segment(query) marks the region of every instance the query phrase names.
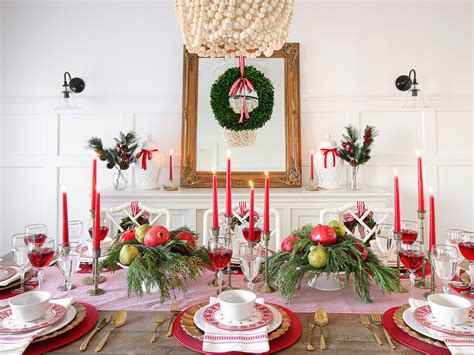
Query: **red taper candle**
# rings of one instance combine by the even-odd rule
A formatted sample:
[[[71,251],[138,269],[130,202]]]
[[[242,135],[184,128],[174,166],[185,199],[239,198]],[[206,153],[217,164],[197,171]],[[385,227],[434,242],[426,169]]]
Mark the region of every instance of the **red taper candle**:
[[[396,232],[400,232],[401,228],[400,206],[399,184],[398,170],[394,168],[394,231]]]
[[[249,219],[249,235],[250,240],[254,240],[254,234],[255,236],[254,229],[254,214],[255,216],[254,207],[254,189],[253,182],[249,180],[250,190],[250,200]]]
[[[95,215],[94,225],[93,246],[94,250],[100,250],[100,230],[101,226],[100,199],[100,188],[101,187],[97,186],[96,191]]]
[[[63,229],[62,234],[62,238],[63,244],[68,244],[69,240],[68,216],[67,196],[66,187],[62,185],[61,191],[62,189],[62,221],[63,225],[62,226]]]
[[[212,179],[213,185],[213,198],[212,202],[213,208],[213,228],[219,228],[218,209],[218,202],[217,183],[217,177],[214,171],[213,173]]]
[[[264,232],[269,234],[270,230],[270,222],[269,201],[269,176],[268,172],[265,172],[265,176],[264,195]]]
[[[418,210],[421,211],[425,211],[424,196],[423,175],[422,159],[420,153],[417,149],[416,153],[417,155],[417,160],[418,180]]]
[[[96,195],[97,175],[97,154],[95,153],[93,153],[92,170],[92,183],[91,202],[91,210],[94,211],[95,209]]]
[[[226,183],[226,216],[233,216],[232,209],[232,193],[231,172],[231,153],[229,149],[227,152],[227,162]]]
[[[311,150],[310,155],[310,180],[313,181],[314,179],[314,150]]]
[[[169,179],[170,181],[173,180],[173,151],[171,148],[169,155]]]
[[[436,244],[436,231],[435,212],[435,208],[434,195],[433,191],[431,187],[429,187],[429,198],[430,220],[429,241],[429,250],[431,251],[433,246]]]

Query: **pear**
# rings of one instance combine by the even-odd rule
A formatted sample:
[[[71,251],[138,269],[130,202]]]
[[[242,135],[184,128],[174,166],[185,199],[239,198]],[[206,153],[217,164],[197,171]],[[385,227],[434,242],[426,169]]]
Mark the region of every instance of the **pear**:
[[[328,260],[328,254],[325,249],[322,245],[318,245],[309,252],[308,257],[308,261],[310,265],[316,268],[323,268],[327,266]]]
[[[135,258],[139,253],[139,249],[132,245],[126,244],[122,246],[119,257],[120,263],[127,266],[130,265]]]
[[[152,227],[151,225],[146,224],[139,226],[135,231],[135,236],[136,240],[142,244],[144,243],[144,240],[147,233]]]
[[[333,220],[329,222],[328,225],[329,226],[335,230],[337,237],[341,237],[345,235],[346,233],[345,225],[340,221],[338,220]]]

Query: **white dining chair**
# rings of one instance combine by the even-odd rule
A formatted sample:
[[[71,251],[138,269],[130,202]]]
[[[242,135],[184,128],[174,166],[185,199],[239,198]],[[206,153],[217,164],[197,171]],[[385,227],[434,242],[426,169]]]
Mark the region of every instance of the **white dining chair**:
[[[325,224],[332,220],[337,220],[344,221],[345,217],[354,219],[360,224],[363,229],[363,239],[359,232],[354,234],[364,242],[365,242],[373,236],[377,229],[377,224],[385,223],[392,223],[394,211],[393,208],[385,208],[373,207],[362,201],[354,201],[337,208],[323,209],[320,212],[320,224]],[[372,213],[372,217],[376,223],[374,227],[368,226],[364,221],[370,213]],[[353,233],[347,227],[346,228],[347,233]]]
[[[271,234],[270,232],[271,240],[275,240],[275,247],[278,251],[280,249],[281,241],[281,230],[280,217],[279,212],[275,209],[270,209],[270,224]],[[203,229],[202,233],[203,239],[203,245],[207,245],[209,239],[211,234],[211,229],[212,217],[213,213],[212,209],[209,209],[204,212],[203,219]],[[233,213],[234,217],[238,219],[242,224],[248,217],[250,212],[248,211],[241,217],[240,210],[240,203],[238,202],[232,205],[233,209]],[[219,223],[225,222],[225,209],[219,209]],[[257,212],[263,220],[263,209],[259,208],[255,208],[255,212]]]

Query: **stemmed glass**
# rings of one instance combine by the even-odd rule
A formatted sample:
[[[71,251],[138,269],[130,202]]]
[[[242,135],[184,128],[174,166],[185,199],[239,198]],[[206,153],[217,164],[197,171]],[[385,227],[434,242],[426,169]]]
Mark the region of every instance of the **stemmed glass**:
[[[458,245],[459,251],[469,263],[470,278],[471,282],[471,290],[465,293],[469,295],[474,295],[474,232],[463,232],[461,239]]]
[[[385,265],[389,262],[388,257],[393,248],[394,242],[393,229],[394,231],[393,225],[389,224],[378,224],[375,238],[377,246],[381,253],[382,253]]]
[[[410,244],[417,240],[418,234],[418,223],[414,221],[406,220],[402,220],[401,222],[402,244]]]
[[[457,268],[456,273],[458,281],[451,281],[450,284],[454,286],[462,287],[466,285],[460,280],[461,262],[465,259],[459,251],[458,245],[462,240],[464,230],[456,229],[448,229],[446,232],[447,239],[446,240],[446,245],[455,247],[457,256]]]
[[[255,217],[254,224],[254,232],[252,236],[250,233],[249,226],[250,220],[247,224],[242,230],[242,234],[244,238],[247,242],[254,243],[259,243],[261,239],[262,234],[262,230],[260,221],[256,218]]]
[[[248,283],[247,284],[250,291],[254,290],[253,289],[253,280],[258,274],[260,267],[262,254],[262,250],[261,246],[253,242],[244,242],[239,245],[239,256],[241,268],[245,277],[246,277]]]
[[[46,224],[28,224],[30,225],[26,225],[24,229],[25,233],[25,243],[28,244],[28,242],[34,239],[40,242],[44,241],[47,237],[48,233]],[[38,278],[36,274],[33,274],[33,276],[30,280],[30,282],[34,282],[34,283],[38,282]]]
[[[220,236],[216,238],[209,239],[208,246],[208,254],[210,262],[217,271],[218,281],[218,295],[222,290],[222,276],[223,278],[222,270],[227,267],[230,262],[232,255],[232,242],[230,238]]]
[[[458,255],[457,248],[453,246],[438,244],[433,246],[431,251],[432,253],[433,266],[438,277],[442,280],[443,284],[443,290],[445,294],[449,294],[449,284],[455,275],[457,267],[458,259]]]
[[[414,295],[415,277],[416,279],[415,272],[422,266],[424,259],[424,251],[423,244],[418,241],[414,241],[410,243],[402,243],[400,247],[399,254],[400,260],[405,267],[409,270],[410,274],[410,293],[412,297]]]
[[[25,286],[25,269],[29,262],[28,257],[28,251],[27,246],[25,243],[25,233],[19,233],[12,236],[12,251],[13,259],[19,270],[21,283],[19,288],[13,290],[10,292],[17,293],[22,293],[31,289],[31,286]]]
[[[83,222],[79,220],[71,220],[68,222],[69,236],[69,240],[72,242],[77,242],[82,245],[83,227]]]
[[[101,241],[104,240],[107,236],[109,232],[109,221],[105,214],[101,214],[100,223],[100,227],[99,236]],[[90,238],[93,239],[93,235],[94,219],[90,219],[89,224],[89,228],[88,230]]]
[[[60,244],[57,249],[58,256],[57,263],[58,261],[58,266],[65,280],[65,284],[67,293],[67,297],[70,297],[71,290],[73,285],[69,280],[75,275],[79,268],[80,261],[81,255],[81,244],[77,242],[70,242],[66,244]]]
[[[37,240],[34,236],[31,238],[27,238],[28,256],[30,263],[38,270],[38,274],[39,290],[43,289],[42,288],[43,276],[43,268],[48,266],[53,258],[55,249],[55,243],[53,239],[49,238],[44,239],[39,236]]]

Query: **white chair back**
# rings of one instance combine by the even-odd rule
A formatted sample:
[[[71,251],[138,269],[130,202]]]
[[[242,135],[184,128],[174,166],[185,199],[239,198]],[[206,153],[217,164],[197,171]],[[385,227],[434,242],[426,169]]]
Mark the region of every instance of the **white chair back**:
[[[344,205],[338,208],[324,209],[320,211],[320,223],[325,224],[332,220],[337,220],[344,221],[344,219],[353,219],[361,226],[355,230],[362,229],[362,231],[355,233],[364,243],[373,236],[377,229],[377,224],[386,223],[392,223],[393,218],[388,218],[394,215],[393,208],[379,208],[368,205],[361,201],[356,201]],[[372,227],[368,226],[364,221],[371,213],[376,225]],[[347,227],[346,228],[347,233],[353,233]]]
[[[270,209],[270,224],[273,220],[273,228],[270,227],[271,231],[270,235],[271,239],[275,241],[275,247],[277,251],[280,249],[281,241],[281,232],[280,216],[278,211],[274,209]],[[203,245],[207,245],[209,239],[211,235],[211,229],[212,217],[213,213],[212,209],[209,209],[204,212],[203,219],[203,229],[202,233],[203,239]],[[239,220],[242,224],[248,217],[250,212],[245,213],[245,215],[241,216],[240,211],[240,205],[238,202],[233,204],[233,216]],[[225,209],[219,209],[219,223],[225,222]],[[263,209],[259,208],[255,208],[255,212],[257,212],[263,219]]]
[[[124,230],[120,225],[123,218],[128,217],[136,227],[140,226],[138,219],[141,217],[147,217],[150,225],[157,225],[160,219],[165,221],[164,226],[169,230],[171,227],[171,212],[167,209],[160,208],[158,209],[150,207],[138,201],[131,201],[110,209],[105,209],[101,211],[106,216],[110,223],[109,224],[114,236],[118,232],[123,232]]]

